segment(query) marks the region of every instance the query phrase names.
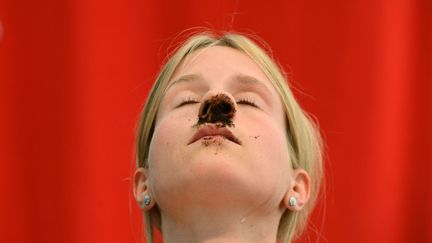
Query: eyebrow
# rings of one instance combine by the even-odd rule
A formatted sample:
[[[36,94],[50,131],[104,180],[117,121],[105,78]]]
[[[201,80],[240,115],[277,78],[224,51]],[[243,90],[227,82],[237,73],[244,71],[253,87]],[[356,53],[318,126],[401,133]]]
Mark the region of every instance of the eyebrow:
[[[234,75],[233,80],[235,80],[240,84],[247,87],[248,86],[254,86],[259,87],[271,97],[273,95],[269,88],[264,83],[264,82],[252,76],[247,75],[243,74],[236,74],[238,75]],[[181,83],[185,83],[197,80],[202,80],[204,79],[202,75],[198,73],[199,74],[195,73],[193,74],[189,74],[183,75],[172,82],[167,86],[166,90],[167,90],[173,86],[178,84]]]
[[[166,89],[167,90],[173,86],[180,83],[185,82],[189,82],[194,80],[203,79],[201,74],[187,74],[180,77],[169,84]]]
[[[247,75],[237,75],[236,74],[235,79],[238,81],[243,84],[256,84],[262,82],[260,81],[254,77]]]
[[[271,91],[268,86],[264,84],[264,82],[252,76],[246,75],[236,75],[235,78],[239,83],[245,86],[254,86],[259,87],[271,97],[273,95]]]

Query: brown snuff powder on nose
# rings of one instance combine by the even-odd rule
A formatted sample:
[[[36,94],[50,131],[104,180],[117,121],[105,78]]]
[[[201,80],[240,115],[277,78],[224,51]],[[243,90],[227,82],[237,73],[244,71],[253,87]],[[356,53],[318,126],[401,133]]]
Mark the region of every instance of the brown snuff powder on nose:
[[[235,112],[235,107],[231,99],[227,95],[223,94],[217,94],[204,102],[199,109],[198,120],[197,124],[194,126],[199,126],[206,123],[211,123],[221,127],[229,126],[228,127],[234,126],[232,119],[233,119]]]

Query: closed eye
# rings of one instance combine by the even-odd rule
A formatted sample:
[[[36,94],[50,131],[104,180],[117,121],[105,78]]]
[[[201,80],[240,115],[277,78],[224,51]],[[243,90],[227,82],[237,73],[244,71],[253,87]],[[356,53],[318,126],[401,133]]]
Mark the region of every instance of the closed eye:
[[[199,103],[199,101],[194,98],[190,97],[189,97],[185,99],[180,103],[180,104],[175,107],[176,108],[178,108],[185,105],[194,104]]]
[[[236,104],[243,105],[247,105],[257,108],[259,108],[253,100],[246,98],[241,98],[236,101],[238,103]]]

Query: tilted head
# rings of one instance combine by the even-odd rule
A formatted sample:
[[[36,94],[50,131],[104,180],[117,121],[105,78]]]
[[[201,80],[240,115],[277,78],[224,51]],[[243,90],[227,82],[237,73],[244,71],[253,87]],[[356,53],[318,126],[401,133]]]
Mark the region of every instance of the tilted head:
[[[217,37],[209,33],[200,33],[189,38],[178,48],[163,67],[151,90],[141,116],[137,132],[136,151],[137,168],[146,168],[151,170],[153,161],[149,159],[158,144],[154,137],[158,122],[163,122],[164,111],[161,111],[161,104],[175,81],[188,78],[187,76],[178,77],[177,73],[180,68],[184,68],[185,60],[191,63],[196,59],[205,55],[205,51],[217,53],[225,52],[229,55],[239,53],[248,58],[257,65],[262,73],[262,79],[269,80],[267,85],[278,101],[273,102],[280,106],[281,118],[278,120],[283,122],[283,137],[284,141],[279,143],[286,148],[287,153],[286,165],[293,169],[303,169],[309,177],[309,185],[308,200],[300,211],[290,210],[284,211],[279,222],[277,239],[282,242],[289,242],[303,230],[308,217],[314,206],[318,195],[322,176],[322,145],[320,134],[314,123],[306,113],[302,110],[291,91],[288,85],[286,78],[274,61],[267,53],[250,39],[241,34],[227,33]],[[177,108],[190,103],[198,103],[197,111],[190,123],[196,127],[202,124],[210,123],[232,126],[236,129],[236,121],[240,122],[242,118],[240,104],[253,103],[248,100],[239,100],[228,92],[206,94],[202,99],[184,100],[180,101]],[[161,220],[160,210],[157,206],[145,212],[148,241],[152,242],[152,227],[160,228]]]

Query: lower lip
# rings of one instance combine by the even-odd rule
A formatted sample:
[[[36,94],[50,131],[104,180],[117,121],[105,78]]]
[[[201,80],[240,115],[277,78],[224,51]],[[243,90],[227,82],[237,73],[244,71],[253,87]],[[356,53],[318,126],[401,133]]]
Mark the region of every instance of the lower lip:
[[[213,135],[209,136],[205,136],[199,139],[202,140],[207,140],[220,139],[224,140],[227,139],[227,138],[221,135]]]
[[[219,135],[216,135],[212,136],[205,136],[200,139],[199,139],[204,145],[208,146],[212,144],[220,145],[224,140],[227,140],[226,137]]]

